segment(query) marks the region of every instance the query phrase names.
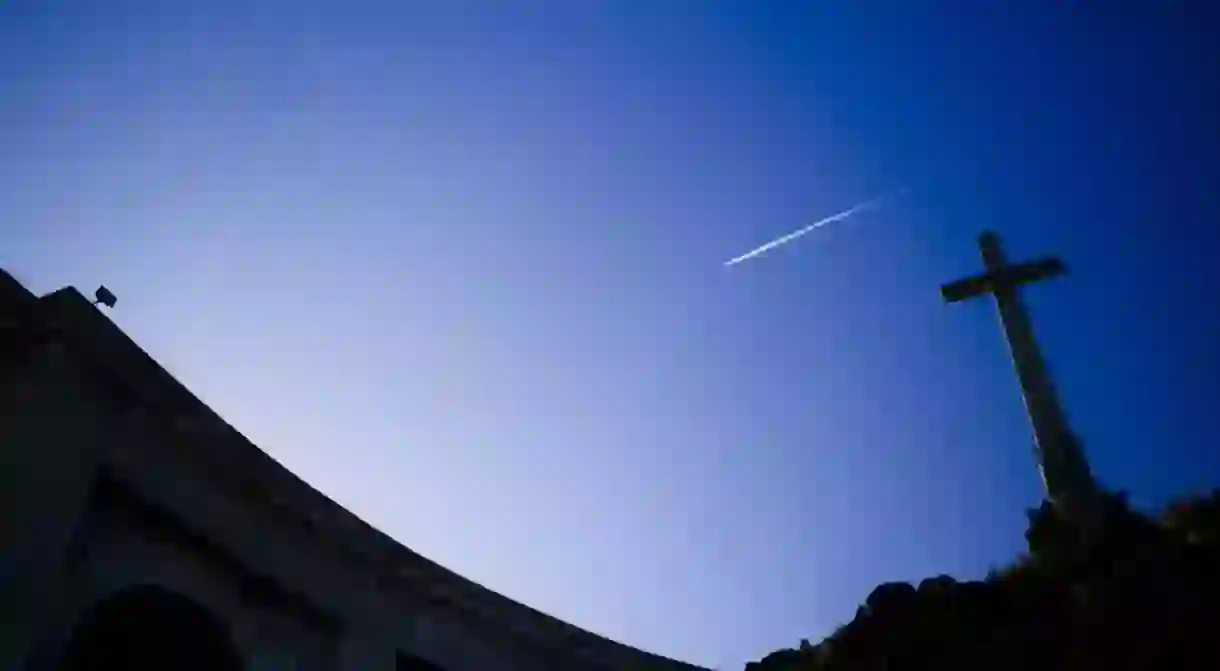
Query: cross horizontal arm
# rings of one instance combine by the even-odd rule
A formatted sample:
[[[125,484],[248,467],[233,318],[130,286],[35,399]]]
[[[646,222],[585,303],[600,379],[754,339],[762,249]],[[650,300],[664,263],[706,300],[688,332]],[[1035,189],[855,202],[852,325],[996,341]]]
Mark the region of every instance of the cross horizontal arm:
[[[948,304],[983,294],[1011,288],[1027,283],[1060,275],[1066,273],[1066,266],[1055,256],[1005,267],[989,272],[965,278],[942,285],[941,292],[943,298]]]
[[[941,294],[946,303],[952,303],[983,294],[991,292],[992,288],[991,280],[992,276],[989,272],[957,280],[941,286]]]
[[[1065,274],[1067,270],[1063,262],[1058,257],[1048,257],[1012,266],[1004,273],[1006,282],[1014,286]]]

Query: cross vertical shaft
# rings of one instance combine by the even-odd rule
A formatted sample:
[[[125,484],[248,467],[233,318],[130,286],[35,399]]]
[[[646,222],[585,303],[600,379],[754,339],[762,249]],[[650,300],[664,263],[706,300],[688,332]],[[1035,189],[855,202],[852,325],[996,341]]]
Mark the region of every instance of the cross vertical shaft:
[[[992,293],[1001,324],[1018,379],[1023,399],[1031,422],[1036,448],[1040,454],[1044,453],[1047,444],[1066,431],[1066,419],[1059,403],[1057,393],[1033,332],[1028,312],[1014,282],[997,281],[992,280]],[[984,234],[978,241],[983,262],[989,275],[1000,276],[1010,267],[997,236]]]
[[[985,273],[943,285],[942,294],[947,302],[954,302],[986,293],[993,295],[1032,428],[1038,466],[1048,498],[1067,515],[1086,525],[1090,524],[1094,510],[1096,487],[1082,449],[1070,430],[1054,385],[1033,332],[1029,315],[1018,291],[1019,285],[1064,273],[1063,263],[1053,257],[1015,265],[1009,264],[997,235],[986,231],[978,239]]]

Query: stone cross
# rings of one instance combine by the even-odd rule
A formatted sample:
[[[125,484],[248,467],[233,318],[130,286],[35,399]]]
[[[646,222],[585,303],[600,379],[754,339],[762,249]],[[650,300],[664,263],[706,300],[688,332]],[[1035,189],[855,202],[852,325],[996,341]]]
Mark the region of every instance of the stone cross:
[[[1082,449],[1070,430],[1051,378],[1033,333],[1029,315],[1018,293],[1018,287],[1024,284],[1064,274],[1066,266],[1056,257],[1047,257],[1014,265],[1007,262],[998,235],[988,230],[979,236],[979,245],[985,269],[983,273],[945,284],[941,288],[942,298],[950,303],[985,294],[993,295],[1033,431],[1036,457],[1048,498],[1056,507],[1081,524],[1091,524],[1097,501],[1097,489]]]

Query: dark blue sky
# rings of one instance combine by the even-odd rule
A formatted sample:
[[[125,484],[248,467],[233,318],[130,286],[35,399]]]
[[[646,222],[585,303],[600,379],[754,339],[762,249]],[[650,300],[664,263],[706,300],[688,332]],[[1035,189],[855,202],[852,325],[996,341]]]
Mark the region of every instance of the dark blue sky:
[[[121,299],[113,318],[227,419],[300,476],[407,545],[507,595],[621,641],[702,664],[732,666],[832,630],[878,582],[944,573],[976,578],[1022,549],[1023,511],[1040,497],[1026,420],[990,304],[941,305],[938,284],[979,269],[974,237],[986,226],[1001,232],[1013,257],[1060,253],[1073,274],[1027,291],[1038,334],[1099,478],[1146,506],[1220,482],[1220,450],[1216,450],[1220,188],[1219,12],[1208,3],[841,3],[674,2],[446,3],[107,3],[19,1],[0,7],[0,263],[38,291],[106,282]],[[721,263],[771,238],[903,185],[908,195],[731,269]]]

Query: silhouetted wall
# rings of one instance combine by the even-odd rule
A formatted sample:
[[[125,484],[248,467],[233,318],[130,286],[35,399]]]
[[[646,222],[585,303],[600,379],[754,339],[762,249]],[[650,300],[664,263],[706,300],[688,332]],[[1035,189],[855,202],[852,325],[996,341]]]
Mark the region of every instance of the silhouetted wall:
[[[419,556],[368,525],[291,474],[220,419],[72,288],[37,299],[0,271],[0,338],[6,345],[0,360],[0,619],[0,668],[54,669],[64,663],[74,634],[100,605],[138,585],[184,598],[215,618],[248,668],[394,669],[405,660],[450,671],[585,669],[696,670],[689,666],[601,638],[504,598]]]

